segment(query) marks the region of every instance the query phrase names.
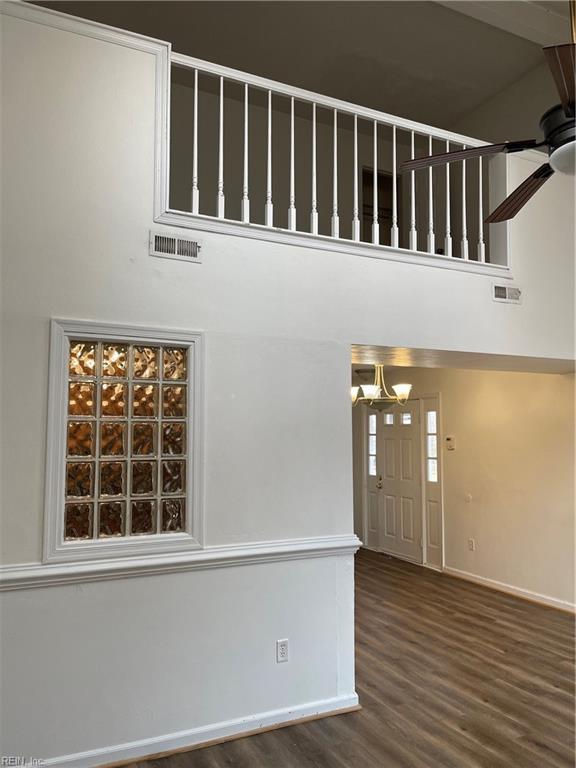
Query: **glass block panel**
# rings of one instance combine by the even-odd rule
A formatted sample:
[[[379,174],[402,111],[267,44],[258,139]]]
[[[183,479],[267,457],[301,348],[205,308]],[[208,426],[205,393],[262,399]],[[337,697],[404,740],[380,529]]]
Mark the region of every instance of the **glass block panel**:
[[[186,386],[167,385],[163,387],[163,416],[167,418],[183,418],[186,414]]]
[[[376,414],[370,414],[369,417],[369,434],[376,434],[377,422],[377,418]]]
[[[100,465],[100,496],[116,496],[125,495],[125,462],[106,462],[102,461]]]
[[[437,433],[437,415],[436,411],[427,411],[427,432],[431,434]]]
[[[173,498],[163,500],[162,505],[162,532],[174,532],[184,530],[185,503],[185,499],[181,498]]]
[[[101,424],[101,433],[100,452],[102,456],[124,456],[126,452],[125,431],[127,426],[122,422],[105,422]]]
[[[370,435],[369,438],[369,453],[372,454],[376,454],[376,435]]]
[[[155,384],[144,384],[140,385],[134,385],[133,390],[133,400],[132,411],[134,417],[155,417],[158,412],[157,402],[158,400],[158,386]]]
[[[102,348],[102,375],[108,377],[125,378],[127,374],[127,347],[123,345],[113,344],[104,344]]]
[[[95,408],[94,383],[81,383],[77,382],[69,384],[69,390],[68,411],[71,416],[95,416]]]
[[[70,376],[92,376],[96,375],[96,347],[95,343],[90,342],[70,341],[69,369]]]
[[[135,378],[150,379],[158,379],[158,357],[159,349],[155,347],[143,346],[136,346],[133,350],[133,373]]]
[[[427,478],[428,482],[432,482],[434,483],[438,482],[438,472],[437,459],[427,459]]]
[[[163,493],[183,493],[185,485],[185,462],[181,461],[164,461],[162,464],[162,489]]]
[[[92,456],[94,451],[94,422],[82,421],[84,422],[69,422],[68,425],[67,451],[69,456]]]
[[[372,455],[371,454],[368,458],[368,471],[370,476],[376,476],[377,472],[376,465],[376,456]]]
[[[134,423],[132,427],[132,453],[134,456],[143,455],[151,455],[155,453],[155,437],[156,425],[152,422],[143,422],[141,423]]]
[[[93,495],[93,463],[89,462],[67,462],[66,493],[67,497],[89,497]]]
[[[162,430],[162,453],[165,455],[183,455],[186,451],[185,423],[182,422],[164,423]]]
[[[410,412],[403,412],[401,415],[401,424],[404,425],[411,425],[412,421],[412,416]]]
[[[427,435],[427,454],[429,458],[437,458],[437,435]]]
[[[394,414],[392,413],[385,413],[383,417],[383,424],[389,426],[394,425]]]
[[[186,379],[187,370],[186,369],[186,356],[187,350],[184,348],[169,348],[165,347],[163,353],[163,375],[165,380],[182,380]]]
[[[83,539],[92,538],[93,505],[89,503],[71,503],[65,505],[65,537],[67,540],[74,539]]]
[[[99,505],[99,537],[106,537],[123,536],[125,531],[125,502],[104,502]]]
[[[106,383],[101,385],[101,416],[125,416],[126,412],[126,385],[119,383]]]
[[[132,464],[132,482],[131,491],[132,495],[149,495],[155,492],[156,469],[157,467],[156,462],[146,461],[134,461]]]
[[[142,501],[132,502],[131,507],[131,533],[136,535],[141,534],[151,534],[156,532],[156,501]]]

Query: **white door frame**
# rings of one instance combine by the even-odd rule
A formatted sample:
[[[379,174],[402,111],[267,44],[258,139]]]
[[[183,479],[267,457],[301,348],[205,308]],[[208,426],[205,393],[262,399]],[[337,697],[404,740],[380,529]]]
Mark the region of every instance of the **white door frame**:
[[[442,409],[442,402],[441,393],[435,392],[433,393],[425,393],[418,397],[409,399],[419,402],[419,434],[421,457],[421,471],[420,476],[421,494],[422,536],[422,563],[415,564],[435,570],[445,570],[445,524],[443,482],[444,470],[443,462]],[[442,551],[440,568],[428,562],[427,553],[426,487],[426,431],[424,427],[424,418],[425,400],[431,400],[436,399],[437,411],[438,465],[439,497],[440,501]],[[368,462],[367,456],[368,434],[368,408],[362,405],[363,417],[361,421],[361,429],[362,445],[359,459],[362,481],[362,539],[366,548],[368,537],[368,491],[367,484]]]

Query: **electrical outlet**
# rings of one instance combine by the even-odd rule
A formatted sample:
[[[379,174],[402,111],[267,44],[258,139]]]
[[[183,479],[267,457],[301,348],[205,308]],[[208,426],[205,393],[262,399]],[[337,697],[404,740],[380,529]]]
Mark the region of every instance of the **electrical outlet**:
[[[276,657],[277,663],[281,663],[289,661],[289,643],[288,639],[283,639],[281,640],[277,640],[276,647]]]
[[[468,549],[471,551],[475,551],[476,549],[476,540],[473,538],[469,538],[468,541]]]

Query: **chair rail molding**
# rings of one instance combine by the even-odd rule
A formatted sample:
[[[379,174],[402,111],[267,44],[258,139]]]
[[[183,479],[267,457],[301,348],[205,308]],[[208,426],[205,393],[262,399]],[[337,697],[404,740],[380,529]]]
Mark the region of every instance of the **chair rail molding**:
[[[0,591],[8,591],[161,574],[194,570],[207,570],[217,568],[315,558],[353,555],[361,545],[361,541],[353,534],[337,535],[266,541],[229,545],[207,545],[203,549],[187,552],[140,556],[75,563],[29,563],[5,565],[0,568]]]

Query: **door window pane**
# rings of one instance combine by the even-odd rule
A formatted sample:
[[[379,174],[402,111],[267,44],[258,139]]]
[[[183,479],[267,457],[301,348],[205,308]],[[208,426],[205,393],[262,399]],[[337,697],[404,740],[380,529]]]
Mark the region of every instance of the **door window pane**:
[[[376,476],[377,472],[376,467],[376,456],[374,455],[370,455],[368,464],[369,466],[369,475],[372,476]]]
[[[412,416],[410,412],[403,412],[401,415],[401,421],[402,425],[410,425],[412,422]]]
[[[437,433],[437,414],[435,410],[427,411],[427,433],[432,434]]]
[[[437,458],[437,435],[427,435],[427,454],[429,458]]]

